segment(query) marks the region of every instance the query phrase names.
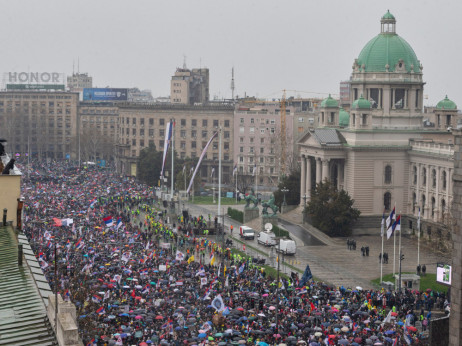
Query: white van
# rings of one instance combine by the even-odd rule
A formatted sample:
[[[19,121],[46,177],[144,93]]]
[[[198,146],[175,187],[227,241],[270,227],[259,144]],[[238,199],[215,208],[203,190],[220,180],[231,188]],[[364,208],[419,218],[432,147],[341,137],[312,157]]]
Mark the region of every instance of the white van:
[[[251,228],[247,226],[243,225],[245,226],[240,226],[239,230],[239,234],[241,238],[248,239],[252,239],[252,241],[255,237],[255,231]]]
[[[257,237],[258,238],[257,241],[258,243],[267,246],[271,246],[276,245],[275,235],[273,232],[269,231],[263,231],[259,233]]]
[[[277,251],[286,255],[295,255],[296,251],[296,244],[294,240],[288,239],[282,239],[281,238],[280,243],[276,248],[276,252]]]

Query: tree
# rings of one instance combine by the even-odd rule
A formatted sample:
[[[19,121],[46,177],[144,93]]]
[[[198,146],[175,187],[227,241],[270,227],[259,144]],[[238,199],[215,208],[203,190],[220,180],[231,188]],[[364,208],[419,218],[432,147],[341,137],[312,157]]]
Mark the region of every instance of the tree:
[[[150,145],[150,146],[140,151],[137,173],[138,179],[147,184],[151,186],[157,185],[160,178],[160,173],[161,173],[163,153],[159,151],[157,151],[155,145]]]
[[[114,155],[113,149],[115,146],[115,141],[110,137],[101,133],[98,129],[90,127],[84,127],[81,135],[80,136],[80,144],[81,156],[84,161],[93,161],[95,162],[99,159],[103,159],[110,160]]]
[[[236,172],[235,176],[234,174],[234,179],[238,179],[237,180],[237,188],[239,192],[244,194],[248,191],[246,190],[249,189],[253,186],[255,186],[254,178],[251,174],[245,173]],[[233,181],[235,185],[235,180]]]
[[[359,210],[353,207],[354,201],[344,189],[339,191],[330,181],[326,180],[318,184],[314,190],[305,211],[309,216],[313,225],[325,233],[330,236],[350,236],[352,232],[352,225],[358,218],[360,214]]]
[[[286,196],[286,201],[288,205],[298,205],[300,200],[300,171],[299,167],[292,169],[288,175],[282,177],[278,185],[278,190],[274,192],[275,200],[275,204],[280,207],[282,205],[284,198],[284,194],[281,189],[287,189]]]
[[[187,190],[197,163],[190,160],[187,161],[185,160],[182,168],[178,170],[175,179],[175,188],[178,190]],[[191,191],[198,191],[200,187],[201,183],[201,179],[198,172],[195,177],[193,186]]]

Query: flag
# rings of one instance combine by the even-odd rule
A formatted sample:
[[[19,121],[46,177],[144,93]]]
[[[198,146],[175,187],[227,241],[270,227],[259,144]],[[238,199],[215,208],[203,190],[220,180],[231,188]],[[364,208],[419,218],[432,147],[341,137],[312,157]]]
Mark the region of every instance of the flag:
[[[130,252],[126,252],[122,254],[122,255],[121,261],[125,261],[123,262],[127,263],[131,256],[131,253]]]
[[[122,219],[123,218],[119,217],[117,219],[116,226],[117,231],[122,225]]]
[[[110,295],[110,292],[111,291],[107,290],[104,295],[103,300],[109,299]]]
[[[46,231],[45,230],[44,237],[46,240],[51,240],[52,238],[52,236],[50,232]]]
[[[86,346],[90,346],[94,345],[95,341],[94,337],[93,339],[90,340],[86,345]]]
[[[195,176],[205,155],[210,144],[215,138],[218,134],[218,132],[215,132],[211,138],[209,140],[203,150],[200,156],[197,164],[191,179],[187,191],[188,195],[190,191],[194,181]]]
[[[104,307],[100,307],[97,311],[96,309],[96,313],[98,313],[100,315],[105,314],[105,310]]]
[[[204,285],[206,285],[208,281],[207,282],[207,277],[202,277],[200,281],[201,283],[201,287]]]
[[[97,201],[97,198],[94,198],[94,199],[90,201],[90,206],[89,204],[90,208],[94,208],[95,205]]]
[[[40,266],[42,270],[46,269],[49,265],[48,264],[45,260],[42,259],[41,263],[40,261]]]
[[[394,222],[393,221],[392,227],[387,230],[387,240],[391,238],[393,235],[395,231],[395,230],[400,231],[400,215],[398,215],[398,216]]]
[[[227,275],[226,278],[225,283],[225,287],[229,287],[229,275]]]
[[[304,287],[308,281],[308,280],[312,279],[312,274],[309,266],[308,263],[305,269],[304,273],[299,283],[298,287]]]
[[[256,164],[255,162],[253,169],[252,176],[255,176],[257,168],[256,165]]]
[[[149,293],[149,289],[150,291],[149,287],[149,286],[150,285],[146,284],[142,291],[142,294],[146,294]]]
[[[393,220],[397,219],[396,218],[395,211],[395,207],[394,207],[386,221],[386,225],[387,231],[388,233],[388,230],[391,226],[392,228]]]
[[[211,305],[217,312],[219,312],[223,311],[225,307],[224,304],[223,300],[221,296],[222,295],[219,295],[215,297],[212,302]]]
[[[108,217],[103,218],[104,224],[105,222],[106,227],[112,227],[113,225],[113,221],[112,216],[108,216]]]
[[[180,252],[182,251],[177,250],[176,253],[176,258],[174,258],[178,261],[183,261],[185,257],[184,253]]]
[[[234,177],[237,172],[237,163],[235,163],[233,170],[233,175]]]
[[[243,263],[239,268],[239,274],[240,274],[244,271],[245,267],[245,263]]]
[[[51,241],[48,241],[46,246],[47,248],[51,248],[53,244],[52,243]]]
[[[54,226],[68,226],[72,224],[73,224],[73,219],[68,218],[64,219],[53,218],[54,224]]]
[[[383,212],[382,220],[381,225],[381,237],[385,236],[384,235],[385,219],[385,212]]]
[[[213,252],[212,252],[210,256],[210,265],[214,265],[215,261],[215,256]]]
[[[173,132],[173,128],[174,124],[172,120],[169,120],[171,121],[167,123],[165,139],[164,140],[163,156],[161,173],[160,175],[162,179],[164,175],[165,162],[166,163],[168,149],[171,142],[171,140]]]
[[[211,175],[211,177],[212,179],[215,171],[215,168],[213,167],[212,166]]]
[[[205,271],[203,266],[202,264],[199,270],[196,274],[195,276],[202,275],[200,274],[205,274]]]
[[[419,233],[419,237],[420,235],[420,228],[421,218],[420,205],[419,207],[418,214],[417,225],[417,229]]]
[[[92,301],[95,303],[99,303],[101,302],[101,298],[99,296],[95,295],[92,296]]]
[[[189,264],[194,261],[194,255],[193,255],[188,259],[187,263],[188,261],[188,265]]]
[[[69,300],[70,296],[70,293],[68,289],[66,290],[64,295],[66,300]]]
[[[78,249],[79,249],[83,248],[84,244],[84,241],[83,243],[82,238],[80,238],[75,244],[75,248]]]
[[[141,276],[146,275],[148,275],[148,269],[146,268],[142,269],[141,268],[139,272]]]

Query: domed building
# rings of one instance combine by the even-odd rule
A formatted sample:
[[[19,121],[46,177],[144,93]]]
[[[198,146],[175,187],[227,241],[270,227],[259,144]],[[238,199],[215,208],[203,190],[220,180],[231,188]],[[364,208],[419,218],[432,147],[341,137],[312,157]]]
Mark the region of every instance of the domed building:
[[[350,81],[350,109],[348,114],[330,95],[321,103],[318,128],[306,133],[298,142],[301,158],[301,197],[309,197],[316,184],[328,178],[340,189],[346,190],[355,201],[355,207],[361,210],[361,218],[358,225],[363,225],[364,232],[378,232],[383,211],[388,212],[396,206],[396,212],[402,214],[401,230],[415,230],[419,206],[423,220],[422,229],[426,233],[436,231],[447,216],[452,197],[451,190],[453,167],[453,153],[452,134],[447,131],[448,123],[453,127],[458,107],[447,97],[436,106],[435,115],[441,126],[425,127],[423,119],[428,116],[424,113],[423,100],[424,91],[423,66],[409,43],[396,32],[396,18],[388,11],[380,20],[380,33],[367,43],[354,61]]]

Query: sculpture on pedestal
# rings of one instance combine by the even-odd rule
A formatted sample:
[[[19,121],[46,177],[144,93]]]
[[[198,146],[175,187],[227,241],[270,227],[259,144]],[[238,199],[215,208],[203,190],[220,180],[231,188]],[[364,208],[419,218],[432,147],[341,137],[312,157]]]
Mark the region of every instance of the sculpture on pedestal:
[[[270,208],[272,211],[271,217],[272,216],[276,216],[276,215],[279,210],[279,208],[275,203],[274,193],[269,200],[262,203],[262,207],[263,207],[262,211],[262,215],[266,216],[269,215],[268,210],[266,209]]]
[[[256,209],[258,206],[258,199],[255,195],[255,192],[253,188],[251,188],[251,192],[245,196],[246,205],[245,206],[246,209]],[[255,205],[251,206],[250,205],[251,201]]]

